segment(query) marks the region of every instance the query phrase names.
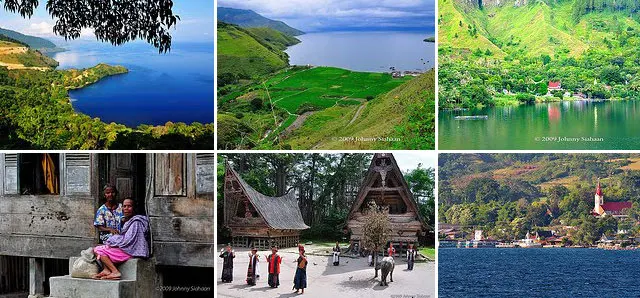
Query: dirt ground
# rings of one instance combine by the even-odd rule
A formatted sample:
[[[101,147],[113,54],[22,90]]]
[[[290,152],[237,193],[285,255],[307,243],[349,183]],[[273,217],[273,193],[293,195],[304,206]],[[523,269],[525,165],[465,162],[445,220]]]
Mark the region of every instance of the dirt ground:
[[[244,248],[234,249],[236,253],[234,264],[234,278],[232,283],[222,283],[220,279],[222,267],[222,259],[218,258],[216,269],[217,287],[218,297],[261,297],[315,297],[348,298],[352,297],[419,298],[435,297],[435,262],[426,262],[415,263],[413,271],[408,271],[406,262],[403,258],[395,257],[394,282],[390,283],[388,287],[379,286],[380,276],[374,279],[374,268],[367,265],[367,258],[354,258],[342,256],[339,266],[333,266],[329,253],[332,248],[307,245],[306,249],[309,262],[307,269],[307,287],[304,294],[295,294],[292,289],[297,257],[297,248],[281,249],[278,253],[283,257],[280,276],[280,287],[271,289],[267,284],[267,264],[265,258],[271,251],[259,251],[261,276],[256,286],[248,286],[245,281],[248,263],[248,249]],[[217,247],[219,252],[222,247]]]

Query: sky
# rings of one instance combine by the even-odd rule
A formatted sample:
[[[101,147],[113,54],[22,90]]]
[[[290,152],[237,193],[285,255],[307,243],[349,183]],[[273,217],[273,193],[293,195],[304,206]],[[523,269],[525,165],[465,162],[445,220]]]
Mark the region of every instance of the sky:
[[[174,2],[173,12],[182,18],[177,25],[177,29],[171,31],[172,35],[174,41],[213,40],[215,31],[214,12],[215,6],[212,0],[183,0]],[[0,5],[0,27],[20,32],[21,33],[50,39],[55,42],[59,37],[54,36],[52,28],[55,22],[45,9],[46,1],[40,1],[40,4],[35,14],[29,19],[24,19],[18,14],[5,11]],[[91,30],[87,30],[82,33],[81,39],[96,39]]]
[[[404,151],[394,152],[393,154],[400,169],[403,173],[414,169],[418,167],[418,164],[422,163],[422,168],[436,168],[437,162],[437,155],[435,152],[417,151],[410,151],[412,152]]]
[[[428,32],[433,32],[435,27],[435,0],[276,0],[218,0],[218,6],[242,9],[249,9],[269,18],[282,21],[293,27],[306,32],[327,31],[373,30],[394,30]]]

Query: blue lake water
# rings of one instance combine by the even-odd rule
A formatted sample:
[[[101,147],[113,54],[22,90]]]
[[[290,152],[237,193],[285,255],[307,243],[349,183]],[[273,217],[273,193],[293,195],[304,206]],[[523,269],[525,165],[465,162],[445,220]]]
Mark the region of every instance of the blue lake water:
[[[398,70],[423,71],[433,68],[435,64],[435,43],[429,43],[422,41],[433,34],[426,33],[403,32],[324,32],[304,34],[296,37],[302,41],[286,50],[290,57],[290,65],[297,65],[332,66],[356,71],[379,72],[390,72],[389,67],[394,67]]]
[[[597,249],[480,249],[449,249],[445,248],[438,251],[439,265],[439,297],[640,297],[640,251],[608,251]]]
[[[156,49],[145,43],[133,43],[117,46],[96,42],[74,42],[61,46],[69,50],[52,56],[60,63],[59,69],[80,68],[92,67],[100,63],[125,66],[129,69],[129,73],[106,78],[97,83],[81,89],[71,91],[70,96],[75,110],[93,117],[98,117],[105,122],[116,122],[132,127],[142,124],[160,125],[169,121],[190,123],[194,122],[212,123],[214,119],[214,43],[173,43],[171,52],[167,54],[159,54]]]

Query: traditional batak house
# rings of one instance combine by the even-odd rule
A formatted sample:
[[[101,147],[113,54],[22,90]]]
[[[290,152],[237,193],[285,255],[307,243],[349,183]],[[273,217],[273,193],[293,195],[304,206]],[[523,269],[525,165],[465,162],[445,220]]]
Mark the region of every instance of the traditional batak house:
[[[632,207],[632,202],[604,202],[604,197],[601,188],[599,180],[598,182],[594,199],[595,203],[594,208],[591,214],[597,217],[603,217],[607,215],[610,215],[616,218],[622,218],[627,217],[626,210]]]
[[[283,247],[295,247],[299,242],[300,231],[310,228],[303,221],[294,190],[281,197],[273,197],[267,196],[257,191],[244,181],[228,162],[226,168],[224,190],[224,224],[231,232],[233,246],[242,247],[250,247],[254,246],[260,249],[267,249],[272,245]]]
[[[28,292],[34,297],[44,294],[56,297],[159,297],[172,295],[155,289],[159,286],[176,286],[212,283],[214,244],[214,196],[215,154],[102,154],[78,153],[15,154],[0,154],[0,270],[0,297],[4,288],[17,292]],[[123,279],[119,281],[105,281],[86,279],[76,279],[68,277],[70,258],[80,256],[80,251],[98,244],[98,235],[93,223],[96,210],[104,203],[103,188],[106,184],[116,185],[119,200],[129,197],[136,199],[137,214],[146,214],[150,221],[150,258],[129,260],[121,268]]]
[[[425,236],[428,228],[418,211],[416,202],[392,154],[376,153],[373,158],[371,164],[347,219],[347,227],[350,233],[352,245],[357,243],[360,249],[364,248],[361,244],[363,237],[363,226],[369,201],[373,200],[378,206],[387,207],[392,230],[390,241],[399,253],[404,252],[410,243],[417,244],[420,238]]]

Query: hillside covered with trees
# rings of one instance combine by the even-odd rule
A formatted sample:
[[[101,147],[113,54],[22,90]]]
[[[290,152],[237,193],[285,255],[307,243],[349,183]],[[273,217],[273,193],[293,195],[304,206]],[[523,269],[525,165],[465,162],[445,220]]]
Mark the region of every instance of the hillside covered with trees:
[[[592,244],[603,234],[614,237],[618,231],[627,231],[631,235],[640,236],[640,156],[636,154],[440,154],[439,159],[439,222],[483,229],[489,237],[496,239],[522,239],[527,232],[575,227],[576,231],[570,239],[577,244]],[[605,202],[631,201],[633,208],[626,210],[628,217],[617,220],[610,216],[595,218],[591,213],[594,207],[594,196],[598,180],[601,184]]]
[[[640,17],[637,1],[589,0],[554,0],[503,2],[491,1],[439,0],[439,11],[438,18],[440,42],[439,57],[439,105],[442,109],[510,105],[540,101],[556,101],[588,98],[605,99],[632,99],[640,96],[640,66],[637,62],[640,58]],[[548,82],[561,82],[561,90],[548,90]]]

